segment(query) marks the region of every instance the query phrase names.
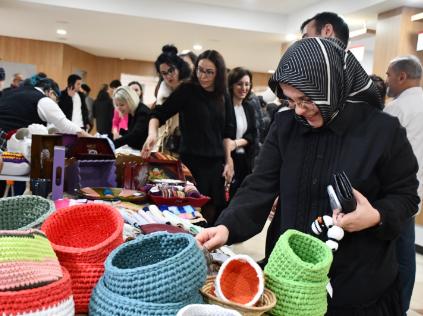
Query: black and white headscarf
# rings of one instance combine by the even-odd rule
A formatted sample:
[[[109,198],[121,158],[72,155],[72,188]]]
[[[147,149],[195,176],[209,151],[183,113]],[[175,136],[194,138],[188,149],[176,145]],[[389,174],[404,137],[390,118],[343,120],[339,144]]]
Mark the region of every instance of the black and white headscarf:
[[[315,37],[299,40],[289,47],[281,59],[277,69],[269,81],[269,85],[272,90],[278,92],[278,96],[283,95],[278,83],[289,84],[302,92],[312,100],[319,108],[326,125],[349,103],[366,102],[379,108],[383,108],[382,100],[376,87],[352,53],[345,50],[334,40]],[[301,117],[297,117],[304,125],[309,126],[306,120]]]

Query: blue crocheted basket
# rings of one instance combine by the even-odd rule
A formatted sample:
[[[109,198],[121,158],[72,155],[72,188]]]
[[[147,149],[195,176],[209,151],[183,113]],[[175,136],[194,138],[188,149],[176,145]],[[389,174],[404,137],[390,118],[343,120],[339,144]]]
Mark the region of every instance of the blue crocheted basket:
[[[105,263],[104,283],[111,292],[129,298],[154,303],[173,303],[180,302],[198,292],[205,282],[207,275],[206,261],[203,253],[198,247],[194,237],[188,234],[172,234],[160,232],[142,236],[117,248],[110,254]]]
[[[104,278],[101,278],[92,293],[89,308],[89,316],[119,316],[123,315],[128,316],[175,316],[180,309],[190,304],[202,304],[203,302],[202,298],[198,291],[191,296],[180,302],[164,304],[144,302],[140,300],[127,298],[110,291],[106,286],[104,282]],[[154,287],[154,283],[150,286]]]

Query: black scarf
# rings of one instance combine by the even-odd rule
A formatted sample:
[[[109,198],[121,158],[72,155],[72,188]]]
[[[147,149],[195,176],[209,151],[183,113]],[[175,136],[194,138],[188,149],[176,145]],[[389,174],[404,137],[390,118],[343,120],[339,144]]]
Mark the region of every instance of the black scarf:
[[[366,102],[383,110],[383,104],[380,95],[372,81],[351,52],[343,49],[336,40],[320,38],[307,38],[296,42],[290,47],[282,57],[277,69],[269,81],[269,86],[273,91],[277,91],[279,97],[284,97],[278,83],[291,85],[302,92],[312,100],[319,109],[326,125],[343,110],[348,103]],[[297,115],[297,119],[305,125],[310,126],[304,118]]]

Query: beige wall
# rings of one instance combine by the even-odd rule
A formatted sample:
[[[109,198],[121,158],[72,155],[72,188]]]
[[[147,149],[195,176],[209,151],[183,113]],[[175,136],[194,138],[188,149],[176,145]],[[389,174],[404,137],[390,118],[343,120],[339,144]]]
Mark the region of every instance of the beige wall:
[[[11,62],[34,64],[38,72],[44,72],[57,81],[62,89],[66,86],[66,80],[68,75],[72,73],[77,69],[86,71],[87,74],[85,80],[91,87],[92,91],[91,95],[95,97],[101,84],[108,83],[114,79],[120,79],[121,73],[131,74],[145,76],[156,76],[154,62],[133,60],[123,60],[116,58],[109,58],[96,56],[66,44],[43,41],[0,36],[0,60]],[[253,85],[256,87],[262,87],[266,86],[270,75],[266,73],[253,73]]]

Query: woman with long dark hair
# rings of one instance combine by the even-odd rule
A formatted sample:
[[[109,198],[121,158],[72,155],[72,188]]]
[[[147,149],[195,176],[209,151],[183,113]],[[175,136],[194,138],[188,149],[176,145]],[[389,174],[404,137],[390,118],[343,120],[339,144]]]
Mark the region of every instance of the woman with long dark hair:
[[[162,106],[157,106],[153,111],[149,126],[149,134],[142,151],[143,157],[148,157],[158,138],[158,127],[163,124],[174,115],[179,113],[180,117],[181,142],[179,150],[181,160],[191,171],[197,183],[199,190],[212,198],[211,202],[203,208],[203,215],[212,225],[225,205],[224,194],[224,178],[229,182],[233,177],[233,162],[229,152],[226,148],[233,137],[233,131],[234,127],[232,109],[226,93],[226,69],[223,57],[216,50],[207,50],[200,55],[195,66],[195,70],[192,80],[181,84]]]
[[[230,189],[230,197],[232,198],[246,176],[251,173],[253,164],[254,154],[254,146],[257,135],[255,120],[255,112],[253,106],[247,102],[251,93],[252,87],[252,73],[248,70],[240,67],[236,67],[229,72],[228,79],[228,85],[235,116],[235,137],[229,143],[229,148],[234,164],[234,175]]]

